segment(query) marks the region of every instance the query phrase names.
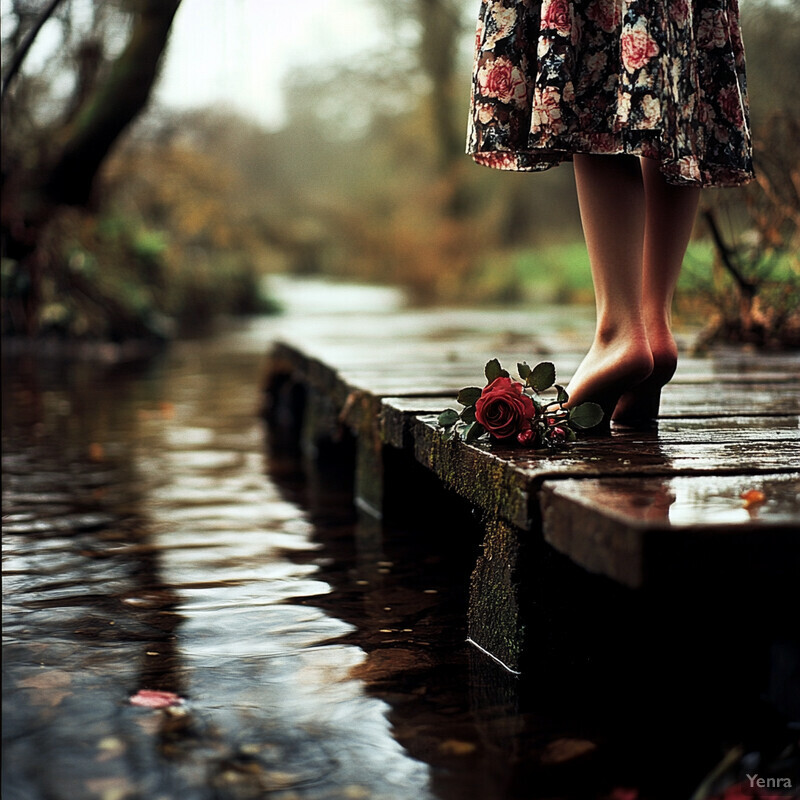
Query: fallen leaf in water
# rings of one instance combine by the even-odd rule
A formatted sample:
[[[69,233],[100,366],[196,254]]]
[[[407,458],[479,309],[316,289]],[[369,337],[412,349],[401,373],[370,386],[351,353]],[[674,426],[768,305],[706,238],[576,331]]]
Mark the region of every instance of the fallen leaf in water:
[[[346,800],[369,800],[371,793],[366,787],[357,784],[353,784],[343,788],[343,795]]]
[[[562,763],[582,756],[596,749],[596,744],[588,740],[572,739],[565,738],[551,741],[545,749],[542,755],[542,763],[549,764],[553,764]]]
[[[178,695],[172,692],[157,690],[150,690],[144,689],[129,698],[130,705],[158,709],[176,705],[180,705],[184,701]]]
[[[122,740],[115,737],[105,737],[99,741],[98,746],[99,754],[95,760],[100,763],[105,762],[121,755],[125,752],[126,748],[125,744]]]
[[[102,462],[105,458],[105,453],[103,445],[96,442],[94,442],[89,445],[89,459],[94,462]]]
[[[745,491],[740,494],[740,498],[744,501],[744,508],[747,509],[765,502],[766,496],[763,491],[752,489],[751,490]]]
[[[471,742],[462,741],[453,739],[449,739],[440,743],[439,748],[440,752],[446,755],[464,756],[473,753],[476,749],[476,745]]]

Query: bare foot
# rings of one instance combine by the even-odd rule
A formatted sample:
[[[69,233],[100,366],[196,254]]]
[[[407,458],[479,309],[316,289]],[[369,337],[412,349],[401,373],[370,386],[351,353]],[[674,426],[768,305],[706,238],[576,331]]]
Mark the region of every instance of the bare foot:
[[[649,376],[621,396],[613,412],[612,419],[616,424],[639,429],[656,427],[659,412],[661,391],[673,376],[677,366],[678,356],[677,347],[669,329],[650,335],[650,342],[653,359],[653,370]]]
[[[567,387],[570,398],[567,406],[571,407],[587,401],[598,403],[603,408],[604,420],[597,428],[598,432],[608,430],[612,415],[622,395],[646,380],[653,370],[653,358],[649,344],[645,336],[617,337],[604,341],[602,337],[598,336]]]

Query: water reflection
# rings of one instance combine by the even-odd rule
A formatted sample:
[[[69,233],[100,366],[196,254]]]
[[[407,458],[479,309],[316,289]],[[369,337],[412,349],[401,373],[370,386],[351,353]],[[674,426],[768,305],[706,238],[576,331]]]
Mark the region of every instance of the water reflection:
[[[314,599],[331,591],[313,557],[320,546],[305,511],[285,497],[263,471],[263,432],[255,415],[260,359],[267,337],[263,330],[237,333],[224,343],[179,346],[164,362],[134,374],[9,361],[4,370],[4,698],[5,702],[3,795],[8,798],[191,798],[195,797],[422,798],[430,796],[428,767],[408,755],[392,734],[385,702],[365,694],[363,681],[353,675],[365,659],[364,649],[340,641],[354,626],[314,605]],[[174,691],[187,700],[182,707],[159,712],[129,706],[127,697],[144,688]],[[258,352],[241,345],[257,342]]]

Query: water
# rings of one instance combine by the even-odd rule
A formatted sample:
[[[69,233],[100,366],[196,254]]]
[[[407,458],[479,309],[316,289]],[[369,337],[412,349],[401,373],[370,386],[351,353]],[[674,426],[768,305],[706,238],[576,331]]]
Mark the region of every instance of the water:
[[[4,362],[3,409],[4,756],[3,797],[7,800],[165,800],[271,798],[282,800],[510,800],[553,797],[641,798],[662,796],[658,763],[673,769],[686,753],[664,755],[662,740],[645,740],[616,718],[602,723],[549,697],[549,686],[534,687],[533,700],[520,698],[519,685],[480,658],[465,642],[465,601],[469,571],[478,550],[477,532],[466,521],[457,541],[439,535],[436,507],[381,529],[354,512],[347,469],[308,471],[298,460],[273,448],[256,412],[267,344],[292,317],[239,324],[209,340],[182,342],[154,362],[123,366],[14,358]],[[134,707],[128,700],[142,688],[174,692],[184,704],[163,711]],[[395,306],[394,298],[363,294],[368,307]]]
[[[463,603],[467,569],[441,552],[416,543],[391,562],[376,531],[356,518],[347,482],[308,478],[297,461],[270,454],[257,412],[264,354],[283,321],[261,320],[236,327],[211,340],[179,343],[157,361],[121,367],[19,357],[5,361],[3,406],[4,756],[3,795],[8,800],[162,798],[426,798],[473,795],[454,769],[476,752],[475,731],[465,717],[466,653]],[[128,699],[143,688],[175,692],[185,704],[165,711],[133,707]],[[414,741],[416,757],[400,742]]]

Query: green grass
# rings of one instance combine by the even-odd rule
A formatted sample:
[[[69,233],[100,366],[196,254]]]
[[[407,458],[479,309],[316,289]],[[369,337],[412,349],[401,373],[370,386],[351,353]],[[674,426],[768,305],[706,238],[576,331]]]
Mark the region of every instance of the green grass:
[[[581,241],[569,243],[545,246],[518,252],[512,257],[511,266],[513,273],[525,296],[534,299],[550,302],[573,302],[583,299],[591,299],[592,285],[588,257],[584,243]]]
[[[578,241],[520,250],[505,257],[504,263],[495,263],[495,268],[492,272],[498,285],[502,283],[499,274],[505,273],[505,281],[515,287],[515,291],[522,299],[546,302],[591,302],[593,295],[591,276],[588,257],[584,243]],[[715,257],[713,244],[707,240],[698,240],[690,242],[678,286],[678,293],[685,292],[690,293],[711,284]],[[770,279],[775,280],[789,279],[793,273],[796,279],[796,270],[789,255],[775,259],[770,268]]]

